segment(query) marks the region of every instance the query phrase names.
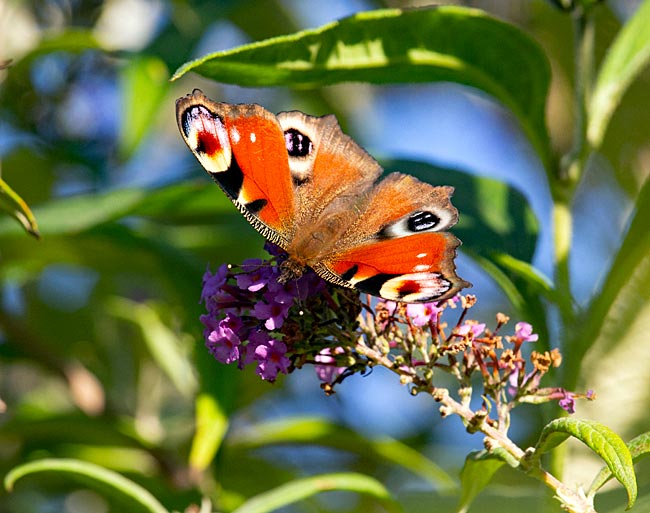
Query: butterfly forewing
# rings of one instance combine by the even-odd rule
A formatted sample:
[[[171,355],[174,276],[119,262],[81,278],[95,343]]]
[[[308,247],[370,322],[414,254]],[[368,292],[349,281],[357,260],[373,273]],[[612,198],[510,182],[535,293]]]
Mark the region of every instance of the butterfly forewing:
[[[285,247],[294,223],[294,195],[283,132],[274,115],[257,105],[231,105],[211,101],[196,89],[192,94],[177,100],[177,119],[184,140],[202,165],[257,230],[269,239]]]

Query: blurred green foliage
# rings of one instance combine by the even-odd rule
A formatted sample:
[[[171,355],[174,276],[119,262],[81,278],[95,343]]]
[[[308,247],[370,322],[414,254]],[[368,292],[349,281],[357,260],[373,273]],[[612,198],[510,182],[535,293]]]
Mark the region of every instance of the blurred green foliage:
[[[603,421],[627,439],[647,430],[650,266],[648,159],[648,40],[649,1],[642,2],[638,15],[624,30],[606,6],[588,3],[594,62],[575,62],[570,16],[543,2],[503,2],[498,20],[479,11],[450,7],[426,17],[415,12],[355,17],[331,28],[294,35],[193,60],[226,32],[253,42],[306,29],[295,3],[271,0],[175,2],[6,2],[0,11],[0,104],[0,401],[0,471],[13,491],[0,493],[0,512],[89,511],[180,511],[208,496],[215,511],[265,511],[292,503],[291,511],[431,511],[455,511],[460,495],[459,460],[427,455],[449,441],[425,427],[407,440],[378,439],[322,417],[337,413],[338,402],[331,398],[319,417],[296,418],[276,404],[295,399],[295,392],[281,382],[271,387],[253,375],[217,364],[203,348],[198,300],[204,267],[258,255],[262,242],[221,193],[204,177],[179,138],[173,114],[174,99],[207,82],[193,74],[169,82],[191,69],[216,81],[244,85],[304,86],[285,90],[284,108],[336,113],[345,126],[349,90],[325,85],[349,79],[377,83],[452,81],[482,89],[512,113],[545,168],[548,190],[525,192],[553,196],[554,226],[535,219],[525,195],[503,182],[414,160],[386,161],[386,168],[410,172],[429,182],[454,184],[461,221],[457,229],[465,251],[505,294],[515,315],[532,322],[549,346],[562,345],[566,363],[557,385],[595,387],[601,399],[586,414]],[[613,223],[601,229],[620,231],[605,277],[594,277],[595,292],[585,304],[576,304],[567,255],[555,252],[554,276],[545,277],[532,263],[541,229],[555,229],[557,248],[571,247],[571,232],[563,239],[579,193],[596,204],[598,190],[589,188],[590,166],[604,170],[627,199],[631,220],[622,230]],[[540,499],[545,493],[505,467],[470,511],[554,511],[557,505]],[[389,49],[374,69],[355,59],[360,45],[379,40]],[[531,409],[521,446],[534,445],[535,429],[558,412]],[[582,112],[574,100],[572,83],[582,72],[596,89]],[[315,43],[333,51],[325,66],[313,69],[304,51]],[[603,511],[613,511],[625,502],[619,488],[598,498]],[[638,472],[641,511],[648,506],[649,472]],[[115,28],[133,19],[141,22],[131,40]],[[290,59],[307,63],[290,75],[278,65]],[[333,489],[357,491],[323,498],[318,492]],[[398,54],[411,52],[422,59],[390,61]],[[416,38],[403,37],[417,21]],[[387,7],[378,1],[365,3],[368,9]],[[415,479],[427,493],[408,487]],[[37,227],[41,240],[27,235]],[[409,2],[386,2],[406,8]],[[437,38],[424,37],[435,28]]]

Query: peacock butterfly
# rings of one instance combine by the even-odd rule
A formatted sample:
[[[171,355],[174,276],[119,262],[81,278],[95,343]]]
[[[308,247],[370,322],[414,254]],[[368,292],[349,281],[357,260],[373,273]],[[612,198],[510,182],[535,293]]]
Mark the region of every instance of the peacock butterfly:
[[[391,300],[412,303],[440,301],[451,297],[470,284],[456,275],[454,260],[460,241],[446,230],[457,222],[458,214],[450,200],[454,188],[447,186],[435,187],[406,174],[391,173],[378,182],[382,169],[375,160],[342,131],[334,115],[315,117],[296,111],[273,114],[256,104],[233,105],[211,101],[196,88],[192,93],[176,101],[177,122],[183,139],[205,169],[258,232],[287,252],[288,258],[282,265],[281,281],[298,278],[308,266],[329,282]]]

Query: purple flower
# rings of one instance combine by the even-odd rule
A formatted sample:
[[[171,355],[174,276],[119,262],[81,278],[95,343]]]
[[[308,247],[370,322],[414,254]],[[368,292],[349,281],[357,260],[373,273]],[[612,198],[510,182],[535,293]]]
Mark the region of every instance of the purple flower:
[[[255,350],[255,358],[259,363],[256,372],[263,380],[272,381],[276,379],[278,372],[287,374],[289,366],[291,362],[286,356],[287,348],[283,342],[274,339],[270,339],[264,344],[259,344]]]
[[[209,266],[203,276],[203,285],[200,302],[204,302],[208,310],[212,311],[214,306],[213,303],[213,298],[221,293],[222,287],[226,284],[229,270],[227,264],[222,264],[214,274],[210,273]]]
[[[325,348],[318,353],[315,357],[315,361],[319,363],[314,366],[315,372],[320,380],[325,383],[332,383],[337,376],[344,372],[345,367],[337,367],[335,358],[332,355],[332,348]],[[344,352],[343,348],[338,347],[333,349],[333,354],[341,354]]]
[[[203,276],[203,288],[201,298],[202,300],[211,295],[216,294],[221,287],[227,282],[228,264],[222,264],[214,274],[210,273],[209,266]]]
[[[271,267],[260,259],[247,259],[242,263],[241,267],[244,272],[237,274],[236,279],[238,287],[243,290],[247,290],[251,292],[257,292],[266,286],[273,279],[273,275],[271,271]]]
[[[484,323],[465,323],[456,329],[456,334],[462,336],[467,336],[470,338],[475,338],[479,336],[484,330],[487,324]]]
[[[397,303],[395,301],[387,300],[384,303],[385,306],[390,315],[393,315],[397,307]]]
[[[304,301],[309,297],[314,296],[324,291],[326,287],[326,282],[314,272],[308,269],[299,279],[294,282],[295,295],[299,300]]]
[[[258,319],[265,321],[265,327],[269,330],[273,330],[281,327],[288,315],[289,310],[293,303],[295,296],[292,294],[283,286],[270,285],[269,291],[264,294],[265,301],[260,301],[256,303],[252,311],[253,316]]]
[[[281,256],[285,256],[286,258],[286,252],[283,250],[278,246],[277,245],[267,241],[264,245],[264,250],[268,252],[271,256],[279,257]]]
[[[253,363],[256,359],[256,351],[258,346],[264,345],[268,345],[269,341],[274,340],[266,330],[262,329],[258,329],[251,332],[248,337],[248,342],[240,360],[240,367]]]
[[[574,394],[570,393],[571,392],[566,392],[564,398],[560,399],[559,402],[560,407],[567,411],[570,415],[571,414],[575,413],[575,399]]]
[[[295,291],[295,287],[286,287],[283,285],[277,284],[278,286],[271,285],[268,290],[263,296],[265,300],[269,303],[276,303],[282,305],[286,305],[291,306],[296,296]]]
[[[423,303],[419,304],[408,304],[406,308],[407,313],[410,318],[414,326],[424,326],[428,324],[432,318],[437,319],[438,313],[442,311],[442,308],[437,307],[436,303]]]
[[[538,334],[532,333],[532,326],[528,323],[524,322],[520,322],[515,325],[515,337],[522,342],[534,342],[538,340]]]
[[[524,367],[523,362],[515,362],[515,367],[509,375],[508,378],[507,392],[511,397],[515,397],[519,391],[519,377]],[[524,375],[521,382],[525,386],[526,390],[533,390],[538,388],[541,380],[542,374],[532,371]]]
[[[216,329],[211,330],[206,337],[206,345],[212,354],[218,361],[228,364],[234,361],[239,360],[241,341],[237,332],[243,326],[240,318],[229,313],[225,318],[217,323]],[[202,315],[202,321],[206,324],[212,324],[204,320]]]

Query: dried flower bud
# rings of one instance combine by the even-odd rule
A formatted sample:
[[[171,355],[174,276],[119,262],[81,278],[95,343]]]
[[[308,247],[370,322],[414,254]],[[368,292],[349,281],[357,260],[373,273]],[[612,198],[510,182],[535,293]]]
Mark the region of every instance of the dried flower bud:
[[[471,308],[475,305],[477,300],[475,295],[468,294],[464,296],[461,296],[461,304],[462,308],[467,309]]]
[[[509,370],[515,370],[517,366],[517,363],[519,360],[511,349],[505,349],[501,354],[499,362],[501,368]]]
[[[510,317],[500,312],[496,314],[496,317],[497,325],[500,326],[507,324],[510,319]]]
[[[545,373],[549,370],[552,360],[549,352],[545,351],[543,354],[534,350],[531,354],[531,361],[536,369],[540,372]]]
[[[555,348],[551,350],[550,355],[552,366],[556,368],[560,366],[562,362],[562,356],[558,348]]]

